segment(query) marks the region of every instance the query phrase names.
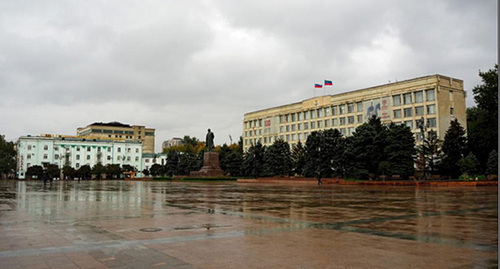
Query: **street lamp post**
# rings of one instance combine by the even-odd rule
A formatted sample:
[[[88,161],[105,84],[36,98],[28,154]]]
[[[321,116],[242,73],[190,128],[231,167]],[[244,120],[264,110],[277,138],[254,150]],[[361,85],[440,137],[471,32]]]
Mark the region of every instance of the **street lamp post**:
[[[422,151],[423,159],[422,157],[423,167],[423,179],[426,180],[426,168],[425,149],[425,133],[427,129],[428,126],[429,128],[429,123],[425,124],[425,120],[423,116],[419,121],[418,119],[418,127],[420,128],[422,137]]]

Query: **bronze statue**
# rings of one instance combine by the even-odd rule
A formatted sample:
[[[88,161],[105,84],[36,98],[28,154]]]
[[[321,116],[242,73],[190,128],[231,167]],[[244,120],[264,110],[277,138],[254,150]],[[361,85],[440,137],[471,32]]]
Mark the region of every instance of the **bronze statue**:
[[[206,136],[206,147],[208,152],[212,152],[214,149],[214,136],[215,138],[213,131],[212,133],[210,129],[208,129],[208,132]]]

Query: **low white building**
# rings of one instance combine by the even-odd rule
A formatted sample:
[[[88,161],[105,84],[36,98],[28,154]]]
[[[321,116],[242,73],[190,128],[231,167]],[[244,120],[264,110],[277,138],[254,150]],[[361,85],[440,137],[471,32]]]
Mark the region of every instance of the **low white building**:
[[[43,136],[24,136],[19,138],[16,144],[17,148],[17,176],[21,179],[25,178],[27,169],[35,165],[54,164],[61,168],[68,162],[70,166],[76,169],[84,165],[88,165],[92,167],[99,162],[105,166],[109,164],[130,165],[136,168],[139,173],[143,170],[142,151],[142,142],[138,141],[122,141],[98,139],[89,139],[66,136],[59,136],[45,135]]]
[[[148,169],[148,170],[155,164],[162,165],[162,166],[166,164],[167,158],[167,154],[154,154],[146,153],[142,155],[143,161],[142,165],[143,169]]]

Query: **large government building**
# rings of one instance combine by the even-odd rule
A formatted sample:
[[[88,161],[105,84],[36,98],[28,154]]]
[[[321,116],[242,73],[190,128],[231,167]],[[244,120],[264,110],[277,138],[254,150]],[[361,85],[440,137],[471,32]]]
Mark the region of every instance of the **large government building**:
[[[145,153],[154,153],[155,141],[155,129],[151,128],[146,128],[145,126],[129,125],[117,122],[103,123],[99,122],[97,123],[93,123],[85,127],[81,127],[77,128],[77,135],[81,137],[104,139],[119,141],[122,140],[137,140],[142,142],[143,149],[141,150]]]
[[[316,97],[299,102],[244,114],[243,129],[243,142],[245,150],[259,142],[264,145],[270,145],[277,139],[281,139],[293,146],[300,141],[304,143],[310,133],[314,131],[336,128],[344,135],[352,135],[356,128],[374,115],[380,118],[383,124],[393,123],[407,125],[415,134],[417,143],[422,140],[418,122],[423,116],[428,130],[434,130],[442,140],[452,120],[457,119],[462,126],[466,128],[466,108],[465,101],[466,93],[463,89],[463,80],[440,75],[432,75],[423,77],[392,83],[344,93]]]

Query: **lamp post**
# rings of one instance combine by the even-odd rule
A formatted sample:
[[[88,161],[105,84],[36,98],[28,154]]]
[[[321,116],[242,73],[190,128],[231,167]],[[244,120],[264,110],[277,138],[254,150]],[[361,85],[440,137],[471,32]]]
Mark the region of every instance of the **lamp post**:
[[[425,149],[425,133],[428,127],[429,127],[429,123],[425,124],[425,120],[422,116],[420,120],[417,120],[418,124],[419,129],[420,127],[422,138],[422,151],[423,159],[422,157],[423,165],[423,179],[426,180],[426,168]]]

